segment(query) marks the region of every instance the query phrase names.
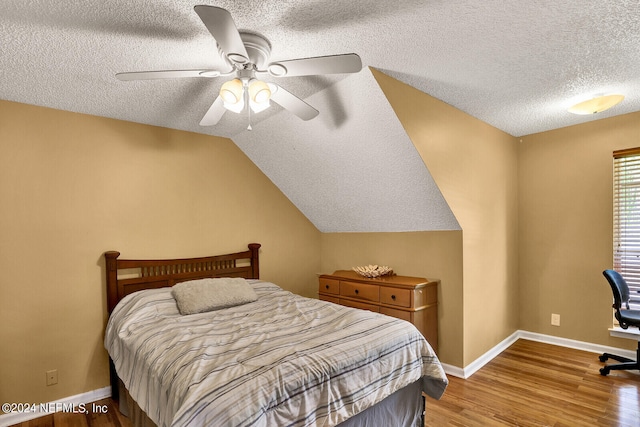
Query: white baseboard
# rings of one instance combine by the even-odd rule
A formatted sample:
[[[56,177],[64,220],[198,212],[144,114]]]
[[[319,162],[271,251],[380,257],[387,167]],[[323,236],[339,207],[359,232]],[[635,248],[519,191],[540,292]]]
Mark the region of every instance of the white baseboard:
[[[83,406],[93,402],[107,398],[111,396],[111,386],[99,389],[90,391],[51,402],[41,404],[39,403],[28,403],[33,406],[29,412],[24,411],[11,413],[0,415],[0,427],[5,427],[34,419],[54,412],[65,411],[72,412],[72,411],[84,413],[86,411],[91,411],[91,406]]]
[[[635,359],[636,355],[636,351],[623,349],[580,341],[552,336],[522,331],[518,331],[521,338],[560,346],[570,348],[581,350],[594,353],[612,353],[629,358]]]
[[[474,373],[485,365],[520,338],[519,334],[522,331],[517,331],[508,337],[468,365],[463,368],[442,363],[442,365],[446,374],[465,379],[469,378]]]
[[[636,356],[636,351],[622,349],[601,345],[569,339],[525,331],[518,330],[474,361],[463,368],[442,363],[445,372],[449,375],[465,379],[468,378],[519,339],[525,339],[570,348],[596,353],[611,353],[626,357],[634,360]]]

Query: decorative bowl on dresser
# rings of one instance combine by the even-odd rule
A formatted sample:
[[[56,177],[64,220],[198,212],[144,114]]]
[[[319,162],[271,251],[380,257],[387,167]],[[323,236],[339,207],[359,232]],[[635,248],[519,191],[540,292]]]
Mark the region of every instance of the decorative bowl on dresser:
[[[324,274],[319,276],[319,299],[346,306],[373,311],[408,321],[416,326],[437,353],[438,344],[437,287],[439,280],[405,276],[392,275],[373,278],[367,278],[349,270],[339,270],[330,275]]]

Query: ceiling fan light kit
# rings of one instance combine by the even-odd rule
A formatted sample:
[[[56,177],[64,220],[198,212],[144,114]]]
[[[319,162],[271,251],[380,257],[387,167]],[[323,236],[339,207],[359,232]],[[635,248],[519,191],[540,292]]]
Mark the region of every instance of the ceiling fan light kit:
[[[236,78],[228,81],[223,84],[220,90],[220,95],[226,104],[235,104],[241,101],[242,99],[244,89],[241,80]]]
[[[585,101],[579,102],[568,109],[569,112],[580,115],[586,115],[595,114],[607,110],[620,103],[624,98],[624,96],[620,94],[609,94],[605,95],[597,95]]]
[[[124,81],[194,77],[216,78],[217,77],[233,77],[222,84],[219,94],[199,124],[207,127],[217,124],[226,110],[240,113],[245,110],[257,113],[268,108],[272,101],[304,120],[309,120],[317,116],[319,112],[306,102],[274,83],[262,81],[256,78],[256,74],[265,74],[278,78],[283,77],[346,73],[358,73],[363,66],[358,55],[353,53],[278,61],[266,65],[271,51],[271,43],[259,34],[238,31],[230,14],[227,10],[213,6],[197,5],[193,8],[216,41],[220,55],[230,67],[230,71],[208,69],[129,72],[116,74],[117,78]]]
[[[258,80],[254,80],[249,82],[248,88],[250,99],[256,103],[261,103],[268,102],[271,96],[271,91],[269,87],[265,82]]]
[[[254,113],[258,113],[267,109],[270,105],[269,100],[272,93],[271,89],[267,83],[256,79],[244,80],[234,79],[224,83],[221,88],[220,92],[220,96],[224,102],[224,108],[231,111],[238,113],[242,112],[247,103],[245,99],[247,97],[249,106]]]

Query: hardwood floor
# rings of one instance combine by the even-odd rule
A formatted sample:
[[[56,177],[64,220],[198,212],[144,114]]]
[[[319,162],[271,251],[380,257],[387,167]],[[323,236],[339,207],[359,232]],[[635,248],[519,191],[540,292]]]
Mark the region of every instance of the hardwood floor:
[[[611,426],[640,427],[640,374],[613,370],[606,378],[599,374],[600,363],[597,354],[525,340],[519,340],[467,380],[450,377],[450,384],[441,400],[427,399],[426,426],[552,426],[556,427],[573,426]],[[96,403],[108,405],[107,413],[85,415],[59,413],[16,425],[18,427],[132,427],[128,420],[118,414],[114,401],[108,399]]]
[[[467,380],[450,377],[450,384],[441,400],[427,399],[426,426],[626,426],[633,427],[640,426],[640,376],[637,372],[613,371],[606,377],[600,375],[599,370],[602,365],[597,354],[525,340],[519,340]]]

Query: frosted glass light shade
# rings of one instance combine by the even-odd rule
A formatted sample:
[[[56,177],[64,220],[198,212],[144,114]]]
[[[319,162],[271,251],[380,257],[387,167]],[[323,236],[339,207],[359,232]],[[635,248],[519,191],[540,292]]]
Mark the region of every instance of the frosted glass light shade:
[[[244,110],[245,104],[244,99],[243,101],[242,96],[239,101],[235,103],[229,103],[225,102],[223,103],[224,107],[228,110],[236,113],[240,113]]]
[[[606,110],[620,103],[624,98],[624,96],[619,94],[606,95],[596,96],[588,100],[576,104],[568,109],[569,112],[580,115],[586,115],[598,113]]]
[[[250,82],[248,90],[249,90],[249,95],[251,100],[256,103],[261,104],[268,102],[271,96],[271,92],[270,88],[266,82],[259,80],[254,80]]]
[[[243,90],[243,85],[240,79],[234,79],[224,83],[220,90],[220,95],[226,104],[236,104],[242,100]]]

